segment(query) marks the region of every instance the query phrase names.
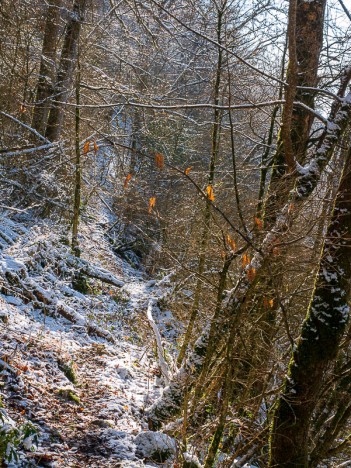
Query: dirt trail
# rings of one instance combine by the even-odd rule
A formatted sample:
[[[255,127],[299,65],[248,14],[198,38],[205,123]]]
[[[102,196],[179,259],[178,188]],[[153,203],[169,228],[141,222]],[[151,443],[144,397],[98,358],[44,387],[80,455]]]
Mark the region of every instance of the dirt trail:
[[[154,462],[143,460],[136,439],[137,434],[148,429],[143,413],[144,408],[160,395],[161,391],[158,366],[154,359],[153,338],[146,319],[147,300],[155,295],[154,283],[143,279],[141,275],[113,255],[103,238],[102,231],[97,229],[86,242],[83,256],[87,260],[101,258],[105,262],[97,266],[106,268],[127,283],[122,289],[96,281],[90,281],[90,293],[83,295],[73,291],[68,280],[65,249],[48,229],[35,227],[30,230],[9,221],[0,223],[0,232],[3,293],[0,297],[0,334],[2,367],[1,378],[1,397],[5,410],[18,427],[28,421],[34,424],[39,437],[39,444],[28,451],[35,437],[19,444],[16,450],[19,459],[8,466],[28,466],[31,460],[34,466],[81,467],[155,466]],[[6,275],[16,263],[25,269],[23,281],[31,285],[33,281],[41,289],[44,299],[40,307],[22,295],[17,285],[6,284]],[[58,314],[53,305],[61,301],[85,319],[74,324]],[[114,344],[89,333],[89,322],[104,327],[114,336]],[[46,294],[56,299],[49,303],[44,302]]]

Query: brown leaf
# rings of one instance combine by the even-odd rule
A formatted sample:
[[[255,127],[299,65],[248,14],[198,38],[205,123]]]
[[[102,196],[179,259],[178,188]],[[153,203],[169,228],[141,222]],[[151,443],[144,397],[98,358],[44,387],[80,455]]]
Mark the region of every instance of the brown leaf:
[[[87,154],[90,150],[90,142],[91,141],[87,140],[84,145],[83,150],[83,154]]]
[[[251,266],[246,270],[246,273],[249,281],[252,282],[254,279],[256,275],[256,269]]]
[[[231,238],[229,234],[226,237],[227,243],[229,247],[230,247],[232,251],[235,251],[236,249],[236,245],[235,241]]]
[[[186,168],[184,172],[186,176],[187,175],[188,175],[192,169],[193,167],[194,166],[189,166],[191,167]]]
[[[99,148],[96,142],[96,140],[94,140],[93,146],[95,154],[97,152]]]
[[[265,297],[263,299],[263,304],[265,309],[272,308],[273,308],[274,302],[274,300],[273,299],[269,299]]]
[[[242,257],[242,268],[244,268],[248,265],[250,264],[250,258],[245,252]]]
[[[212,185],[208,185],[206,190],[208,198],[210,201],[214,201],[215,199],[214,193]]]
[[[124,189],[126,189],[129,183],[132,178],[132,174],[129,173],[126,177],[124,183]]]
[[[254,220],[256,225],[258,229],[258,230],[262,230],[263,228],[263,221],[259,218],[255,217]]]
[[[163,169],[164,167],[164,156],[160,153],[156,153],[155,155],[155,159],[156,165],[159,169]]]
[[[155,206],[156,201],[156,197],[151,197],[149,200],[149,205],[148,212],[149,214],[153,211],[152,210]]]
[[[279,247],[275,246],[272,250],[273,256],[278,256],[280,254],[280,250]]]

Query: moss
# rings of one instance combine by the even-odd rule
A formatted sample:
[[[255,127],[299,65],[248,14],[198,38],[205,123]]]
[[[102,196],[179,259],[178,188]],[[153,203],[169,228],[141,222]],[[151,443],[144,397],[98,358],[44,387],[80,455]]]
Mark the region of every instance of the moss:
[[[87,294],[89,291],[89,284],[87,278],[81,271],[76,271],[72,280],[72,288],[77,291],[83,294]]]
[[[74,365],[73,361],[67,363],[61,360],[58,360],[58,366],[61,371],[62,371],[69,381],[76,385],[78,382],[77,376],[75,372]]]
[[[64,237],[61,237],[59,241],[60,241],[60,243],[66,246],[69,246],[70,245],[70,241],[69,241],[68,237],[62,236]]]
[[[71,389],[59,389],[58,392],[58,394],[64,398],[69,400],[77,404],[80,404],[80,400],[79,396],[74,393]]]

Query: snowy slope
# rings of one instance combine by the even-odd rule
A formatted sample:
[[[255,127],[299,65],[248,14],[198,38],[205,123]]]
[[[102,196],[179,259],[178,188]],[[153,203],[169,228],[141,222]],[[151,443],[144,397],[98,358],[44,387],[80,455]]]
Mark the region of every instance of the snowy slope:
[[[155,360],[154,337],[148,325],[146,314],[148,302],[165,293],[165,287],[147,279],[113,254],[99,224],[83,226],[81,242],[83,248],[82,259],[77,263],[55,225],[47,223],[27,225],[13,221],[3,215],[0,221],[0,330],[1,349],[0,364],[2,378],[1,395],[3,406],[3,434],[7,431],[8,436],[7,457],[12,457],[9,449],[13,448],[12,466],[50,466],[61,467],[144,466],[161,462],[165,465],[173,466],[172,455],[176,449],[173,440],[164,434],[147,432],[147,422],[143,416],[143,409],[161,394],[158,364]],[[72,287],[79,271],[90,275],[88,294],[81,294]],[[156,306],[158,320],[168,322],[164,329],[174,336],[173,319],[168,311],[163,318],[162,313]],[[16,433],[16,437],[10,437],[11,431]]]

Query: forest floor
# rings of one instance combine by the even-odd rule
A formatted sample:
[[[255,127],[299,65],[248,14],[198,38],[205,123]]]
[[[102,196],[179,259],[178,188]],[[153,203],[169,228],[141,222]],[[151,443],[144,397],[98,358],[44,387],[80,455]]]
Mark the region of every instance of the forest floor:
[[[154,337],[147,320],[146,312],[149,299],[158,300],[166,295],[169,288],[167,281],[152,281],[112,252],[99,216],[95,223],[83,224],[81,238],[83,265],[75,265],[65,239],[61,238],[54,224],[11,219],[3,214],[0,218],[0,354],[1,388],[0,433],[8,439],[0,448],[7,458],[7,466],[100,467],[174,466],[176,453],[174,440],[162,433],[150,433],[143,412],[162,393],[162,382],[154,348]],[[179,326],[169,310],[162,310],[155,305],[155,320],[172,355]],[[83,295],[71,286],[77,272],[86,269],[96,277],[89,279],[88,291]]]

